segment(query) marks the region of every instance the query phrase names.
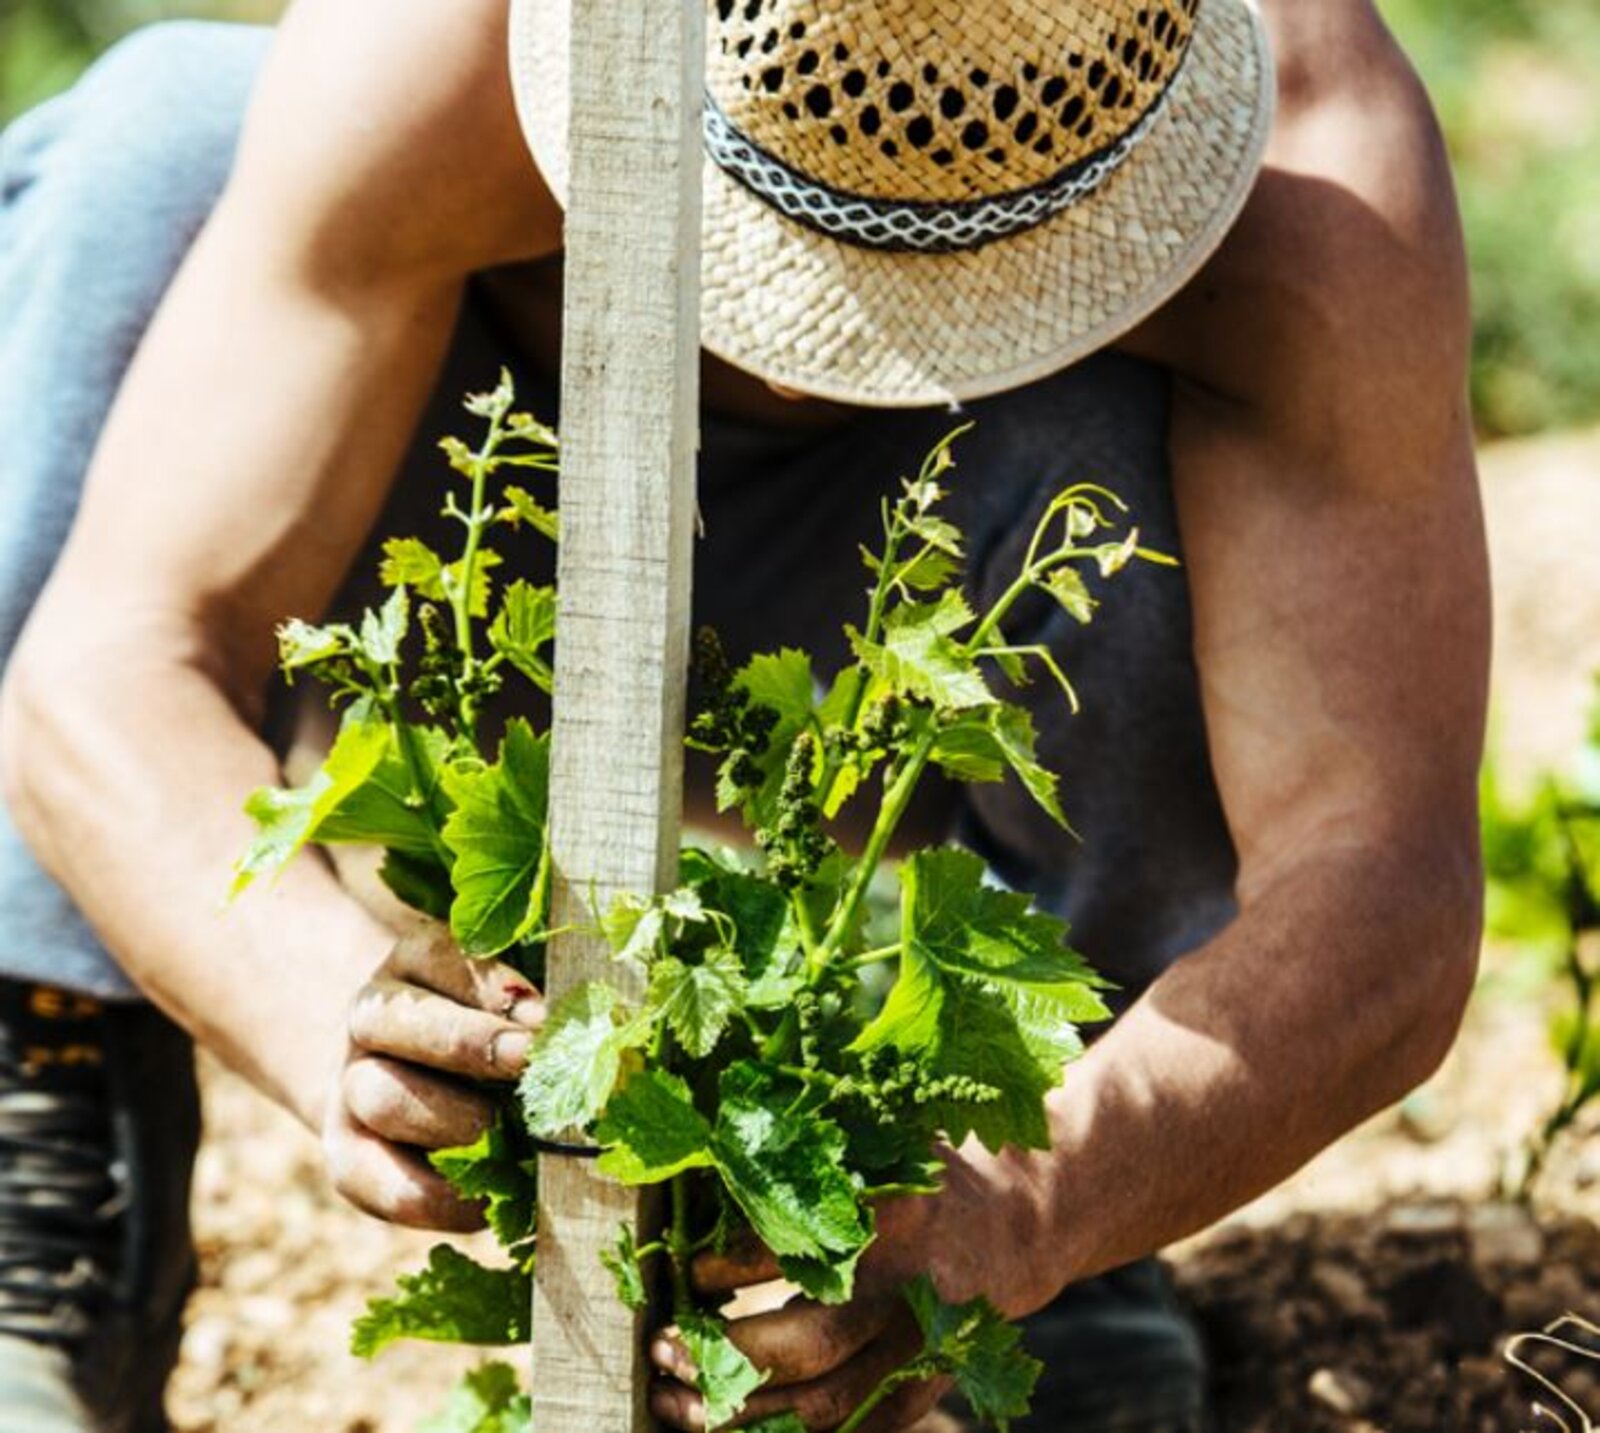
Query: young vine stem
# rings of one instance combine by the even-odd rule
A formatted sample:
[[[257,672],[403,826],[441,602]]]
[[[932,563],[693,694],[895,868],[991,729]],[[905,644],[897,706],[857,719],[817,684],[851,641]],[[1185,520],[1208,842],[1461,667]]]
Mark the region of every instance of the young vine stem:
[[[873,878],[906,811],[928,763],[940,729],[936,718],[917,739],[890,783],[867,844],[855,868],[848,891],[830,923],[820,946],[808,962],[813,971],[823,969],[837,956],[864,903]],[[1036,555],[1049,516],[1036,531],[1024,569],[988,611],[962,647],[963,655],[972,660],[982,653],[1014,605],[1048,568],[1079,554],[1074,550],[1041,561]],[[894,524],[890,524],[891,539],[886,542],[884,571],[888,571]],[[879,607],[884,583],[880,572],[879,590],[874,592],[874,614]]]
[[[939,733],[938,723],[931,721],[905,756],[902,765],[889,784],[868,842],[854,869],[846,895],[834,915],[812,964],[813,972],[825,969],[838,955],[867,897],[873,878],[906,811],[929,761]]]
[[[688,1265],[692,1255],[692,1243],[690,1235],[687,1175],[679,1174],[670,1180],[671,1223],[661,1242],[665,1247],[671,1271],[674,1319],[682,1320],[696,1312],[689,1281]]]
[[[904,521],[898,504],[885,520],[885,547],[870,598],[863,640],[870,644],[880,641],[888,596],[891,590],[891,574],[904,534]],[[852,730],[858,721],[867,686],[861,666],[855,666],[849,671],[850,687],[840,725],[846,730]],[[826,808],[843,763],[843,753],[834,751],[826,756],[817,789],[819,803]]]
[[[430,779],[417,747],[416,729],[404,719],[399,702],[399,681],[397,665],[391,664],[382,674],[374,665],[368,668],[373,693],[387,721],[399,751],[414,793],[421,803],[420,810],[425,823],[430,843],[436,854],[448,869],[454,857],[442,838],[442,822],[435,802],[438,786],[436,777]]]
[[[902,1385],[913,1380],[919,1376],[913,1365],[906,1365],[887,1374],[847,1419],[837,1428],[836,1433],[856,1433],[876,1409]]]
[[[477,667],[472,634],[472,601],[482,536],[488,522],[484,514],[484,502],[488,476],[503,433],[503,414],[497,407],[490,417],[490,426],[482,446],[474,456],[470,478],[471,492],[468,509],[463,519],[466,531],[459,581],[453,584],[449,595],[453,614],[456,645],[462,661],[462,678],[459,698],[458,717],[463,736],[470,741],[476,731],[477,701],[471,690]]]

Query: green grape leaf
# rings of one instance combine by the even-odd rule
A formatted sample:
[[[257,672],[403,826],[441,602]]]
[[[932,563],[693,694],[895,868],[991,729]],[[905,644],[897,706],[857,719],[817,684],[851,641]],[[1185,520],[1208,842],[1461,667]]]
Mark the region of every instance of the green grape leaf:
[[[790,1410],[786,1410],[761,1419],[757,1422],[745,1425],[745,1433],[808,1433],[807,1427],[799,1415]]]
[[[601,920],[601,927],[618,960],[644,966],[652,962],[665,927],[665,913],[658,901],[643,902],[624,893]]]
[[[1080,572],[1073,567],[1064,565],[1054,569],[1045,580],[1044,586],[1068,615],[1081,624],[1090,623],[1099,604],[1092,596]]]
[[[431,602],[447,602],[461,583],[462,561],[447,562],[421,539],[413,537],[391,537],[383,546],[383,563],[378,569],[378,579],[389,587],[409,587],[419,596]],[[471,614],[475,617],[486,617],[489,611],[490,571],[500,565],[500,553],[481,549],[473,566]]]
[[[602,1250],[600,1256],[602,1264],[613,1275],[619,1302],[632,1311],[641,1311],[647,1306],[648,1297],[631,1225],[622,1222],[619,1226],[616,1243],[612,1249]]]
[[[650,972],[648,1003],[651,1010],[664,1019],[688,1055],[697,1059],[707,1057],[716,1046],[736,1010],[743,1004],[747,986],[743,965],[735,951],[720,947],[709,948],[698,963],[690,964],[670,956],[657,960]]]
[[[323,764],[304,786],[293,788],[260,788],[249,797],[244,808],[257,825],[256,835],[235,866],[235,897],[261,876],[277,872],[309,842],[367,844],[429,856],[435,852],[424,798],[414,793],[409,768],[396,747],[392,727],[381,721],[360,720],[354,711],[344,722]],[[433,728],[413,728],[419,761],[430,769],[443,759],[448,740]]]
[[[488,1362],[466,1373],[452,1390],[443,1409],[419,1425],[417,1433],[532,1433],[530,1397],[521,1390],[516,1372],[507,1363]]]
[[[346,800],[370,778],[388,749],[391,737],[385,724],[351,722],[345,722],[321,767],[305,785],[295,788],[260,787],[246,800],[245,811],[256,824],[256,834],[236,865],[232,893],[235,897],[260,876],[277,872],[305,846],[330,812]]]
[[[964,557],[964,535],[954,523],[925,509],[909,519],[907,526],[908,532],[927,545],[953,558],[960,559]],[[935,502],[943,498],[942,490]]]
[[[470,479],[475,474],[478,462],[477,456],[469,446],[460,438],[448,435],[439,440],[438,446],[454,471]],[[468,412],[473,411],[469,403]]]
[[[501,490],[507,506],[498,514],[501,521],[513,526],[525,523],[552,541],[559,540],[559,519],[556,513],[542,504],[522,487],[508,484]]]
[[[902,603],[886,617],[881,642],[869,642],[853,628],[848,632],[857,657],[873,676],[899,695],[926,701],[940,709],[958,711],[987,705],[995,701],[975,660],[964,653],[953,635],[973,621],[972,611],[958,591],[946,590],[936,603]]]
[[[762,776],[761,786],[748,799],[724,776],[719,778],[718,802],[720,810],[727,810],[745,800],[746,815],[760,824],[771,812],[784,777],[784,769],[793,740],[812,723],[816,691],[810,658],[802,651],[786,647],[778,652],[755,655],[734,677],[734,687],[745,692],[753,705],[770,708],[779,715],[764,751],[750,756]]]
[[[982,1297],[959,1305],[945,1304],[939,1297],[930,1277],[924,1273],[907,1285],[904,1293],[924,1337],[924,1351],[916,1361],[934,1373],[951,1377],[979,1420],[1006,1433],[1013,1418],[1025,1417],[1043,1365],[1023,1350],[1020,1330],[1008,1322]]]
[[[887,1046],[912,1055],[930,1054],[937,1049],[944,1033],[944,999],[947,983],[936,965],[916,946],[903,949],[896,978],[877,1014],[854,1043],[854,1050],[867,1051]]]
[[[596,1163],[599,1173],[627,1185],[660,1183],[688,1169],[709,1166],[711,1126],[695,1108],[688,1086],[680,1077],[660,1070],[644,1070],[632,1075],[610,1099],[595,1128],[595,1141],[607,1147]]]
[[[797,649],[785,648],[775,653],[757,654],[734,678],[735,686],[747,693],[753,704],[770,708],[778,712],[781,732],[796,733],[809,723],[815,699],[815,687],[809,655]],[[773,744],[787,745],[785,740],[778,736]]]
[[[711,1142],[712,1153],[728,1191],[743,1210],[759,1238],[777,1256],[799,1256],[835,1262],[858,1254],[872,1235],[858,1202],[856,1186],[844,1165],[846,1134],[833,1120],[793,1109],[793,1090],[770,1072],[748,1062],[738,1062],[724,1071],[720,1083],[720,1102]]]
[[[879,1014],[852,1047],[863,1052],[889,1046],[917,1059],[930,1077],[957,1077],[975,1081],[994,1092],[997,1098],[973,1099],[940,1098],[922,1108],[953,1145],[975,1133],[991,1152],[1012,1145],[1022,1148],[1048,1148],[1048,1127],[1043,1106],[1044,1097],[1060,1082],[1060,1063],[1047,1064],[1041,1043],[1027,1039],[1000,988],[944,975],[915,948],[903,956],[899,978]]]
[[[489,631],[490,646],[546,694],[553,688],[553,671],[543,652],[555,636],[556,598],[554,588],[547,586],[538,587],[518,579],[506,589],[500,609]]]
[[[998,752],[1036,803],[1062,828],[1071,829],[1060,803],[1057,776],[1038,762],[1036,754],[1036,734],[1032,716],[1026,708],[1014,703],[1002,702],[990,712],[989,729]]]
[[[1071,830],[1059,801],[1057,776],[1039,763],[1035,752],[1036,734],[1031,713],[1023,706],[1009,702],[998,702],[992,706],[964,715],[940,729],[931,754],[933,760],[955,778],[975,783],[1001,781],[1009,768],[1034,800],[1061,827]]]
[[[448,922],[450,908],[454,895],[449,872],[436,857],[427,857],[389,848],[384,855],[377,874],[393,895],[405,905],[441,922]]]
[[[973,1134],[993,1153],[1009,1146],[1026,1149],[1047,1149],[1051,1140],[1043,1101],[1062,1079],[1062,1063],[1044,1059],[1039,1045],[1029,1042],[1004,999],[996,999],[994,988],[957,978],[946,982],[941,1003],[941,1033],[927,1069],[934,1077],[953,1076],[973,1080],[998,1092],[999,1099],[980,1102],[952,1098],[932,1101],[928,1108],[951,1144],[958,1146]]]
[[[382,544],[384,556],[379,569],[380,580],[387,586],[408,586],[424,599],[439,602],[446,600],[442,584],[443,561],[435,551],[420,539],[413,537],[391,537]]]
[[[367,659],[381,666],[388,666],[398,662],[402,645],[409,627],[409,599],[405,587],[396,587],[378,610],[369,609],[363,615],[359,632],[359,644]]]
[[[278,873],[303,847],[316,820],[315,813],[319,800],[333,791],[334,783],[325,766],[305,786],[294,788],[261,787],[247,798],[244,809],[255,825],[255,832],[248,846],[235,863],[230,899],[236,898],[260,877]]]
[[[1088,1017],[1080,1015],[1077,1021],[1062,1018],[1061,1005],[1047,993],[1041,993],[1024,986],[1003,985],[994,987],[1008,1007],[1023,1041],[1044,1070],[1059,1070],[1082,1055],[1084,1046],[1076,1024],[1107,1019],[1110,1013],[1098,995],[1092,993],[1089,997],[1105,1014],[1095,1012]]]
[[[445,787],[456,806],[443,828],[443,840],[456,858],[452,875],[457,894],[451,910],[451,929],[465,954],[477,957],[494,956],[528,937],[542,920],[542,873],[545,855],[545,823],[548,797],[549,737],[535,736],[526,721],[515,718],[507,724],[497,764],[473,770],[446,770]]]
[[[649,1029],[642,1021],[620,1022],[619,998],[612,988],[601,982],[589,982],[574,988],[557,1002],[533,1040],[519,1087],[526,1125],[536,1137],[560,1138],[569,1128],[587,1126],[604,1109],[618,1082],[625,1053],[640,1044]]]
[[[475,555],[472,586],[468,606],[469,615],[480,619],[487,616],[492,592],[492,570],[501,565],[502,559],[499,554],[487,549],[480,549]],[[444,565],[441,574],[440,586],[446,600],[453,601],[461,585],[464,569],[464,558]]]
[[[792,1255],[778,1260],[781,1274],[809,1297],[821,1303],[835,1305],[847,1302],[852,1295],[857,1265],[865,1249],[865,1245],[852,1253],[823,1259]]]
[[[659,898],[661,908],[665,914],[687,924],[704,923],[709,919],[703,900],[698,892],[689,887],[680,887],[662,894]]]
[[[936,591],[948,586],[960,571],[959,554],[953,555],[934,546],[917,547],[909,556],[897,560],[891,575],[891,582],[916,591]],[[882,570],[882,558],[863,545],[861,552],[865,566],[876,577]],[[943,525],[956,531],[950,524]]]
[[[485,1220],[503,1246],[518,1247],[534,1235],[537,1215],[536,1160],[520,1157],[502,1119],[497,1118],[473,1144],[437,1150],[429,1154],[429,1162],[465,1200],[483,1201]]]
[[[393,1298],[373,1299],[352,1327],[351,1353],[369,1359],[395,1341],[406,1339],[481,1345],[513,1345],[528,1340],[532,1282],[531,1272],[523,1267],[486,1268],[449,1245],[435,1245],[423,1270],[397,1278],[399,1293]]]
[[[758,876],[715,868],[696,883],[708,907],[727,917],[734,929],[732,944],[747,983],[743,993],[743,1005],[750,1009],[772,1009],[786,1007],[801,986],[799,933],[791,903],[782,888]]]
[[[1107,1011],[1095,992],[1108,984],[1082,958],[1065,944],[1066,928],[1061,920],[1032,908],[1028,896],[987,885],[983,860],[970,852],[950,847],[918,852],[901,865],[905,942],[918,948],[943,972],[1026,986],[1054,996],[1070,1019],[1105,1019]]]
[[[713,1316],[700,1314],[680,1318],[678,1325],[679,1338],[696,1371],[695,1386],[701,1394],[705,1405],[705,1428],[720,1429],[739,1414],[750,1394],[762,1384],[764,1377],[728,1337],[725,1322]]]
[[[315,667],[326,661],[351,654],[357,646],[356,634],[348,624],[338,623],[317,627],[298,619],[290,619],[277,629],[280,667],[291,682],[296,671]]]
[[[407,725],[403,729],[411,760],[402,752],[394,728],[382,723],[367,723],[383,733],[379,760],[345,798],[323,812],[307,839],[323,844],[367,844],[437,862],[439,857],[431,823],[445,799],[440,790],[450,745],[449,737],[439,728]],[[414,766],[425,789],[419,791],[412,774]]]
[[[968,783],[991,783],[1003,780],[1007,769],[1005,758],[999,751],[988,722],[983,715],[964,714],[961,718],[939,729],[930,755],[933,761],[954,778]]]
[[[987,1088],[991,1095],[981,1099],[940,1098],[927,1107],[953,1144],[974,1133],[993,1152],[1007,1145],[1041,1149],[1049,1144],[1043,1098],[1059,1082],[1063,1064],[1080,1050],[1075,1024],[1108,1017],[1101,991],[1105,984],[1064,942],[1065,927],[1058,920],[1030,909],[1028,898],[985,885],[983,862],[966,851],[936,850],[917,853],[902,865],[902,955],[899,975],[881,1010],[854,1043],[861,1052],[889,1046],[919,1061],[931,1077],[956,1077]]]

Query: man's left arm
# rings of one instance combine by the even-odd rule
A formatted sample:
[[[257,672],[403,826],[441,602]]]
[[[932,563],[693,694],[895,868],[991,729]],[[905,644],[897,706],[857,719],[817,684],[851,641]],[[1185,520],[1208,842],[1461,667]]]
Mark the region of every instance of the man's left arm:
[[[1043,1305],[1060,1287],[1147,1254],[1212,1223],[1288,1176],[1341,1135],[1430,1075],[1452,1044],[1475,971],[1481,902],[1475,802],[1489,647],[1487,570],[1463,376],[1468,338],[1459,233],[1431,126],[1407,116],[1405,98],[1391,117],[1366,104],[1356,136],[1390,120],[1413,149],[1341,154],[1320,125],[1280,145],[1241,229],[1169,321],[1190,339],[1191,378],[1178,382],[1173,435],[1174,473],[1212,761],[1239,857],[1238,916],[1223,933],[1176,964],[1074,1068],[1051,1100],[1053,1148],[1047,1155],[953,1151],[943,1193],[886,1208],[851,1305],[831,1311],[802,1302],[734,1324],[734,1337],[775,1375],[750,1411],[797,1406],[809,1427],[831,1428],[915,1342],[896,1292],[903,1279],[929,1268],[947,1299],[983,1293],[1012,1316]],[[871,1427],[903,1427],[932,1397],[910,1388]],[[669,1420],[693,1427],[687,1391],[669,1385],[656,1405]],[[715,1260],[704,1271],[707,1284],[734,1286],[762,1270]]]

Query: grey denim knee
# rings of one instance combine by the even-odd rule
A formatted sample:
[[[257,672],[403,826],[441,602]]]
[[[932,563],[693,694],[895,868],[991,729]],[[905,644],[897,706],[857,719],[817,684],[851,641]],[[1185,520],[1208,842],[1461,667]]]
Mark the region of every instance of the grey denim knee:
[[[112,48],[71,90],[19,118],[0,135],[0,503],[0,665],[6,662],[71,525],[89,458],[129,360],[157,304],[221,191],[233,158],[241,122],[271,32],[259,28],[183,22],[149,27]],[[114,999],[136,993],[56,884],[41,871],[0,809],[0,973],[62,984]]]

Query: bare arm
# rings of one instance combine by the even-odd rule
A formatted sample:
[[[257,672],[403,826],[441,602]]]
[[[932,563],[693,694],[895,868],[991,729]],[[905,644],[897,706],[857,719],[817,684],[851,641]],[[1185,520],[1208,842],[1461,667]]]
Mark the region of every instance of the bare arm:
[[[1429,1074],[1451,1044],[1475,969],[1480,904],[1475,797],[1488,657],[1487,578],[1464,386],[1467,323],[1460,239],[1434,128],[1402,65],[1376,33],[1363,59],[1380,71],[1335,102],[1305,95],[1290,109],[1245,222],[1186,298],[1139,342],[1180,372],[1172,454],[1213,765],[1240,857],[1239,916],[1221,935],[1171,968],[1076,1067],[1050,1101],[1054,1147],[1048,1155],[952,1151],[942,1194],[887,1207],[851,1304],[835,1311],[802,1302],[734,1324],[735,1337],[775,1374],[750,1411],[798,1406],[809,1427],[831,1428],[915,1342],[896,1290],[929,1265],[947,1298],[986,1294],[1012,1315],[1038,1308],[1066,1284],[1148,1254],[1238,1208]],[[905,1389],[872,1427],[900,1427],[928,1405],[928,1391]],[[711,1260],[703,1275],[712,1286],[736,1285],[771,1270]],[[670,1384],[657,1395],[657,1412],[689,1427],[692,1395]]]
[[[1217,348],[1190,350],[1215,387],[1184,386],[1174,418],[1175,483],[1195,609],[1195,640],[1215,771],[1240,857],[1239,918],[1211,944],[1178,964],[1092,1053],[1058,1097],[1056,1111],[1074,1274],[1103,1269],[1196,1230],[1275,1184],[1340,1135],[1429,1075],[1452,1042],[1475,966],[1480,908],[1475,796],[1489,653],[1487,574],[1464,380],[1468,338],[1464,267],[1442,153],[1424,105],[1378,37],[1366,58],[1391,85],[1377,107],[1358,88],[1344,103],[1321,103],[1282,132],[1251,214],[1188,302],[1203,304],[1206,286],[1258,320]],[[1192,334],[1217,332],[1181,310],[1167,318]]]
[[[233,179],[153,324],[123,388],[92,467],[81,515],[9,673],[3,709],[8,799],[27,835],[137,982],[204,1041],[315,1127],[344,1053],[346,1006],[394,941],[313,861],[300,862],[276,888],[221,911],[232,858],[247,835],[239,801],[253,786],[281,779],[272,756],[255,734],[273,658],[273,626],[289,614],[316,615],[330,600],[380,507],[452,332],[464,276],[475,268],[550,251],[558,241],[556,213],[516,134],[504,61],[504,0],[392,0],[378,26],[368,5],[351,0],[302,0],[286,21],[259,88]],[[374,1173],[400,1205],[417,1194],[394,1184],[394,1169]]]

